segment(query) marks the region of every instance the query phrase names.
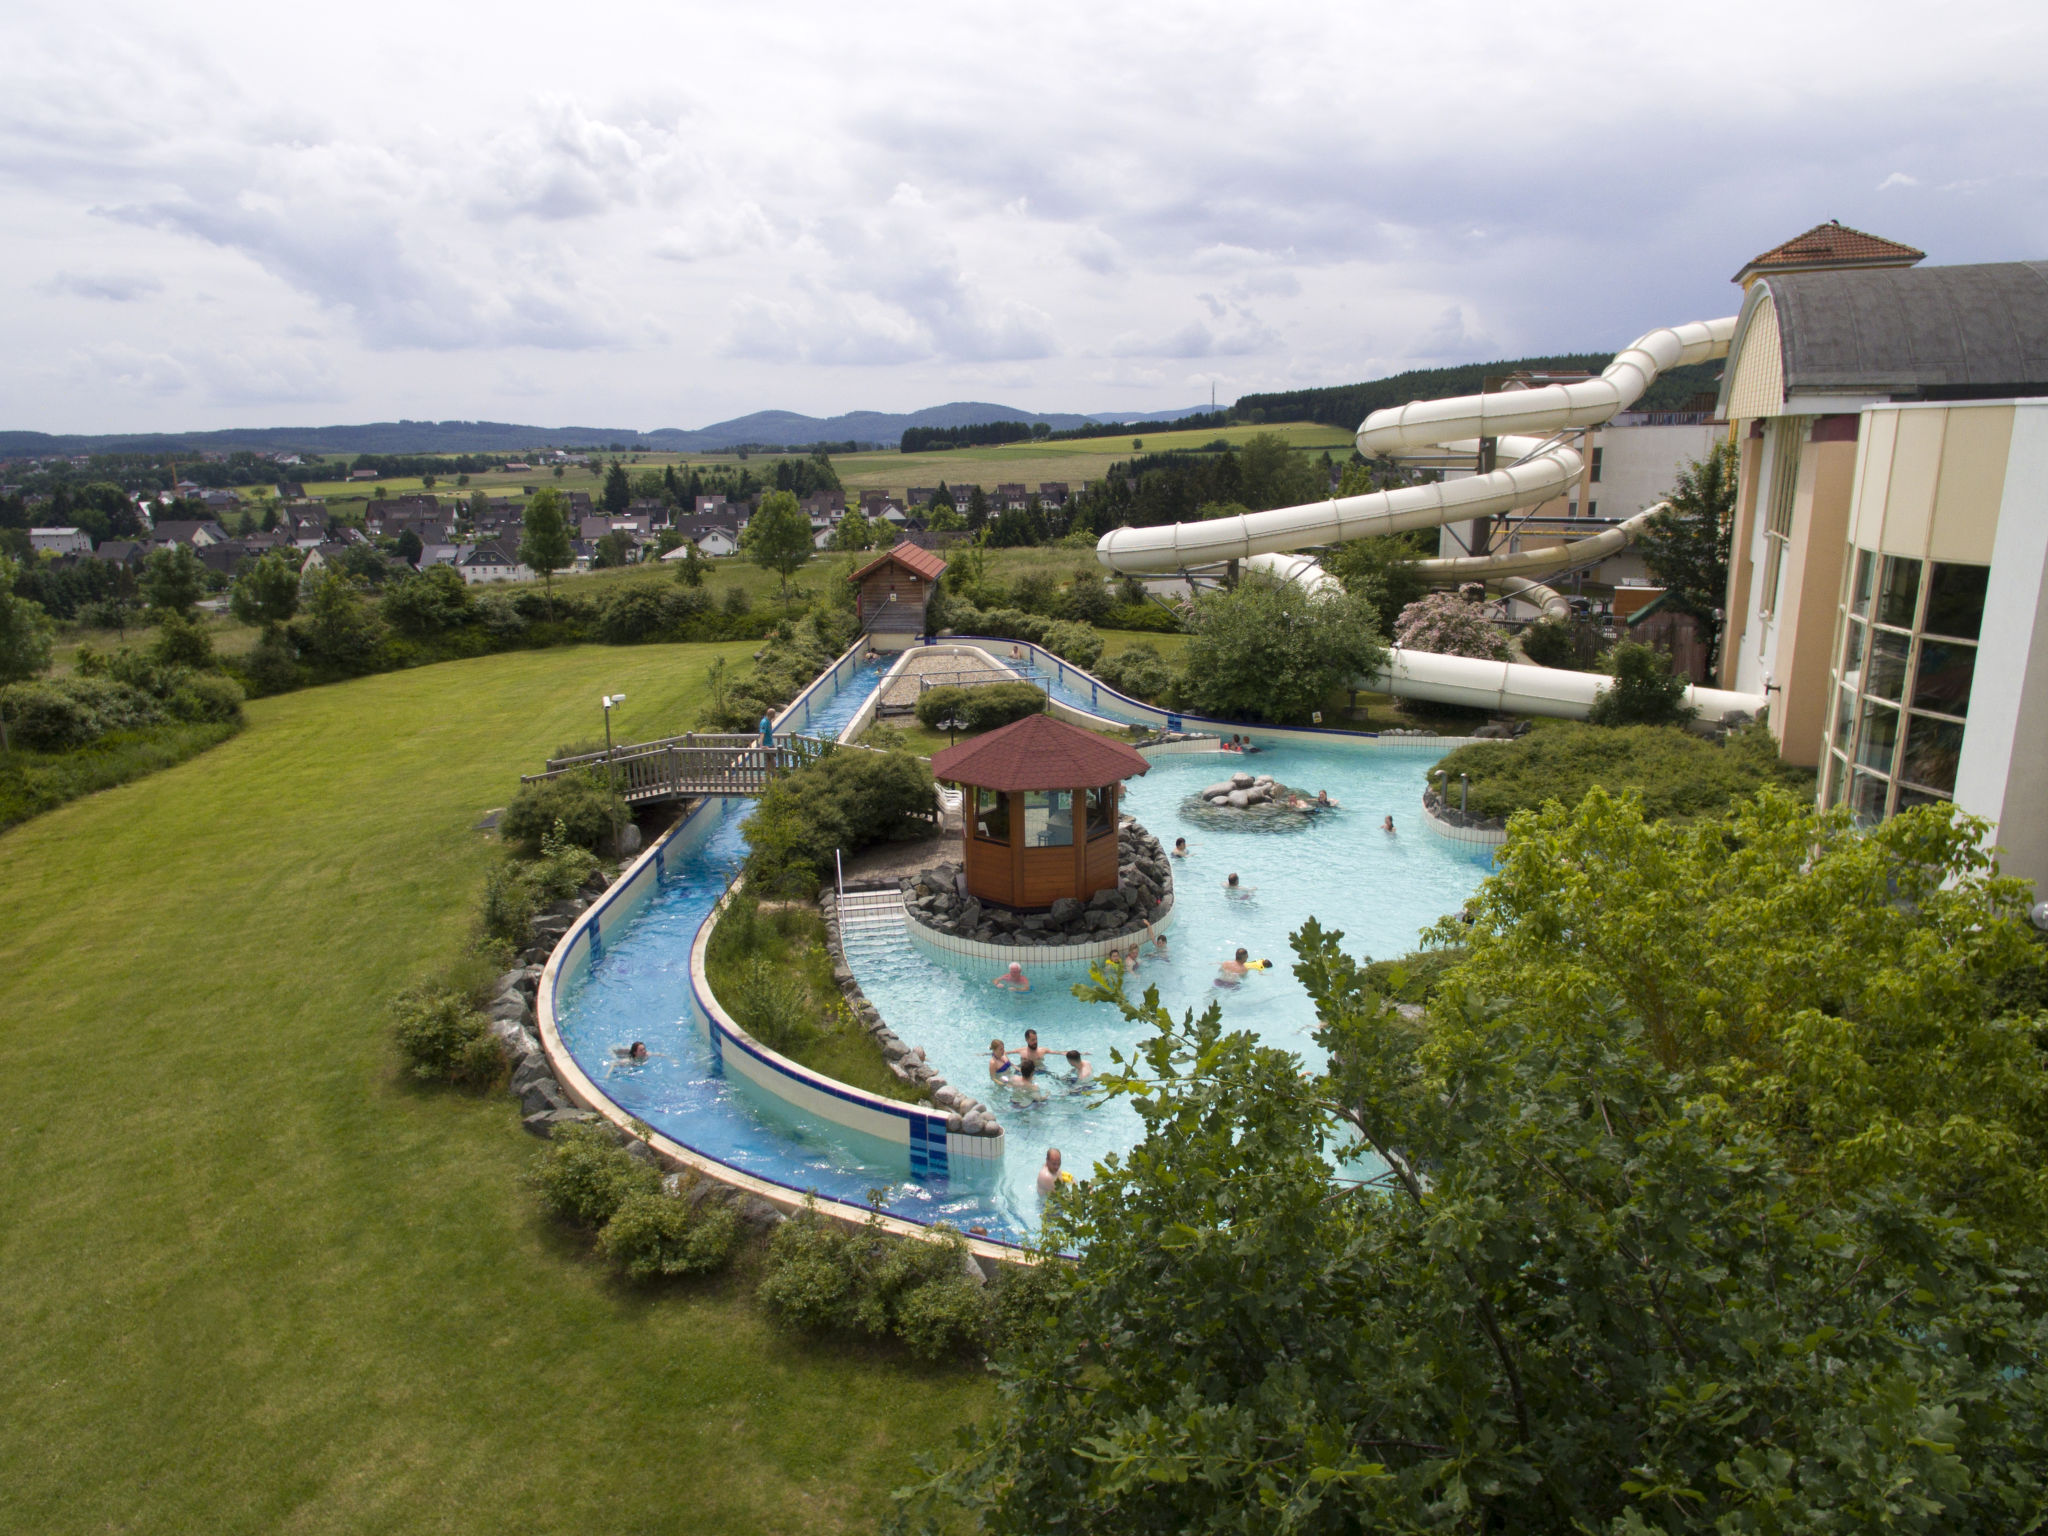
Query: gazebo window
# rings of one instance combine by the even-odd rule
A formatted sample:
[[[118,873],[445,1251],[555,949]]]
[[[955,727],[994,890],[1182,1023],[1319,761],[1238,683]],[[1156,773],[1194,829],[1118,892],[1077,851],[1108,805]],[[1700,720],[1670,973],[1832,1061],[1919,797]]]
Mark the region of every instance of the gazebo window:
[[[1067,790],[1031,790],[1024,794],[1025,843],[1027,847],[1071,845],[1074,838],[1072,792]]]
[[[975,793],[975,833],[978,838],[989,842],[1007,845],[1010,839],[1010,816],[1008,795],[985,788],[976,788]]]
[[[1116,787],[1113,785],[1087,790],[1087,811],[1086,836],[1091,841],[1103,836],[1113,834],[1115,830],[1115,813]]]

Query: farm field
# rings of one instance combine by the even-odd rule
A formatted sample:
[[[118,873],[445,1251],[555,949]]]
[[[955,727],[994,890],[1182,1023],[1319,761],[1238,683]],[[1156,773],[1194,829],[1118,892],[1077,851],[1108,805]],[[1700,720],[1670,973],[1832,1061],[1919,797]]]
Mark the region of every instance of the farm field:
[[[72,803],[0,836],[0,968],[10,978],[0,1057],[10,1092],[0,1119],[0,1332],[10,1343],[0,1382],[0,1474],[11,1528],[52,1534],[120,1529],[199,1532],[824,1531],[872,1529],[918,1450],[940,1447],[990,1400],[979,1374],[785,1339],[767,1329],[741,1278],[649,1292],[613,1280],[539,1210],[520,1180],[536,1145],[519,1130],[514,1100],[422,1090],[400,1075],[383,1005],[392,993],[459,951],[492,846],[474,826],[556,744],[594,734],[600,692],[624,691],[627,735],[659,734],[691,718],[715,657],[738,665],[752,645],[568,648],[439,665],[253,702],[244,733],[181,767]]]
[[[1113,464],[1141,453],[1196,450],[1221,438],[1237,446],[1259,431],[1283,436],[1298,451],[1318,455],[1327,450],[1341,462],[1352,449],[1351,433],[1312,422],[1136,434],[1144,447],[1133,451],[1131,435],[1050,442],[1032,442],[911,454],[889,451],[833,456],[833,463],[846,489],[906,491],[912,485],[993,486],[1005,482],[1067,481],[1076,491],[1085,480],[1102,478]],[[593,467],[568,467],[559,479],[544,467],[521,473],[494,471],[473,474],[467,487],[456,487],[453,476],[437,477],[433,495],[466,497],[481,488],[495,497],[521,497],[526,485],[592,493],[600,489],[608,457]],[[719,466],[735,470],[742,462],[735,453],[675,454],[649,452],[619,456],[630,471]],[[332,510],[361,512],[368,506],[372,482],[306,481],[306,494],[325,499]],[[373,483],[393,498],[426,490],[420,477],[394,477]],[[776,457],[756,454],[743,461],[757,478],[772,477]],[[255,504],[254,488],[243,488],[243,498]]]

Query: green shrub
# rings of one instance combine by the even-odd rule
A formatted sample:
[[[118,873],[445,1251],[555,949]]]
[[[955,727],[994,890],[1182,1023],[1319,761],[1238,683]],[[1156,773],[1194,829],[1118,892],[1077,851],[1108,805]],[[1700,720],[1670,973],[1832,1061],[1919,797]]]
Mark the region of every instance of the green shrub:
[[[927,729],[943,729],[948,718],[960,720],[964,725],[964,708],[969,689],[956,685],[940,685],[921,692],[914,708],[916,719]]]
[[[1101,619],[1094,621],[1100,628],[1115,631],[1134,631],[1158,633],[1179,633],[1184,627],[1178,617],[1169,609],[1148,601],[1121,603],[1111,608]]]
[[[1066,594],[1066,616],[1083,624],[1096,625],[1103,623],[1117,606],[1117,599],[1105,585],[1100,570],[1085,567],[1077,571]]]
[[[788,970],[756,960],[743,961],[732,984],[721,991],[718,998],[736,1024],[754,1038],[782,1054],[792,1054],[815,1039],[819,1030],[804,980]]]
[[[770,784],[760,797],[744,832],[750,849],[746,867],[748,882],[758,895],[810,896],[831,864],[835,848],[848,855],[877,842],[896,840],[926,831],[937,800],[928,765],[910,753],[836,750]]]
[[[195,673],[179,681],[165,703],[172,717],[185,722],[214,722],[240,720],[245,696],[243,688],[231,678],[217,673]]]
[[[532,941],[532,921],[539,904],[537,891],[522,869],[506,862],[487,873],[479,903],[478,922],[484,938],[504,944],[515,950],[524,948]]]
[[[287,633],[281,626],[268,626],[261,632],[243,664],[243,672],[252,693],[261,696],[289,691],[299,685],[301,674],[296,659],[296,653]]]
[[[478,1087],[493,1085],[504,1070],[504,1054],[486,1019],[460,991],[429,985],[408,990],[393,1001],[396,1040],[415,1078]]]
[[[211,636],[202,622],[167,610],[160,620],[150,653],[151,660],[161,667],[189,667],[199,671],[216,665]]]
[[[748,614],[752,607],[751,601],[744,589],[737,585],[726,587],[722,595],[720,606],[723,613],[729,616],[742,617]]]
[[[655,1168],[632,1157],[621,1147],[612,1128],[603,1122],[559,1126],[534,1163],[529,1179],[550,1214],[596,1233],[614,1218],[628,1198],[636,1194],[662,1196],[661,1176]]]
[[[438,565],[395,582],[381,597],[380,606],[384,619],[402,634],[415,639],[428,638],[465,625],[477,616],[477,605],[472,601],[471,590],[458,571],[448,565]]]
[[[1531,624],[1521,632],[1520,641],[1523,654],[1530,663],[1551,668],[1574,669],[1579,668],[1579,657],[1572,624],[1563,618],[1548,617]]]
[[[1434,997],[1443,980],[1465,960],[1468,951],[1461,947],[1414,951],[1393,960],[1371,962],[1364,967],[1362,974],[1365,980],[1398,1002],[1422,1005]]]
[[[1060,657],[1083,669],[1092,669],[1102,654],[1103,643],[1099,634],[1086,623],[1062,621],[1049,625],[1039,643]]]
[[[1437,765],[1447,773],[1454,805],[1461,772],[1470,776],[1466,808],[1474,815],[1500,819],[1555,799],[1568,807],[1577,805],[1597,783],[1613,795],[1634,794],[1641,798],[1645,817],[1653,821],[1725,812],[1733,800],[1748,797],[1768,785],[1780,785],[1811,796],[1812,772],[1782,763],[1767,730],[1753,725],[1718,744],[1687,729],[1668,726],[1603,727],[1560,721],[1513,741],[1476,743],[1454,750]]]
[[[20,745],[39,751],[60,752],[75,750],[111,732],[138,730],[161,723],[166,716],[163,707],[145,691],[108,676],[75,676],[11,684],[0,690],[0,714],[4,714],[12,738]]]
[[[662,592],[647,584],[620,587],[605,601],[597,632],[606,643],[615,644],[639,643],[658,637],[666,627]]]
[[[724,1201],[707,1197],[695,1206],[657,1187],[631,1189],[619,1202],[597,1236],[603,1254],[629,1278],[640,1281],[717,1271],[725,1266],[738,1242],[739,1224],[731,1205]]]
[[[1669,657],[1654,647],[1633,642],[1621,642],[1603,660],[1603,669],[1616,679],[1595,701],[1587,719],[1598,727],[1678,725],[1694,718],[1698,712],[1682,703],[1688,685],[1684,679],[1671,674]]]
[[[601,767],[575,770],[519,787],[498,826],[501,838],[529,858],[541,855],[543,839],[559,830],[569,843],[592,851],[610,845],[618,828],[628,817],[623,799],[613,791]]]
[[[924,691],[915,708],[916,718],[928,729],[942,729],[948,717],[959,721],[961,728],[972,731],[991,730],[1044,710],[1047,696],[1044,691],[1029,683],[1011,682],[962,687],[947,684]]]
[[[1104,658],[1092,669],[1099,678],[1127,696],[1149,702],[1158,701],[1171,688],[1174,678],[1172,667],[1150,642],[1138,642],[1115,655]]]
[[[984,1345],[989,1333],[990,1307],[986,1292],[964,1274],[965,1240],[956,1232],[941,1226],[927,1238],[896,1237],[881,1231],[879,1212],[861,1229],[849,1230],[809,1206],[779,1227],[771,1241],[757,1298],[772,1316],[787,1326],[814,1333],[847,1331],[900,1338],[916,1353],[932,1359]]]

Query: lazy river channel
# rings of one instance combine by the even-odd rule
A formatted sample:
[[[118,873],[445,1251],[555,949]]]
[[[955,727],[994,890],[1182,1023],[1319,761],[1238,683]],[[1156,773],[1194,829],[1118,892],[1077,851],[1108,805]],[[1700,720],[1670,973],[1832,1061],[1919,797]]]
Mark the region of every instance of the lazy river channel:
[[[1034,1179],[1048,1146],[1058,1146],[1076,1175],[1137,1140],[1140,1123],[1129,1107],[1050,1079],[1046,1098],[1019,1099],[987,1080],[988,1041],[999,1036],[1015,1051],[1031,1027],[1049,1048],[1079,1048],[1099,1071],[1147,1034],[1108,1005],[1084,1004],[1069,993],[1084,965],[1031,965],[1032,991],[1018,996],[991,987],[999,965],[921,950],[902,932],[848,933],[848,962],[881,1015],[946,1077],[991,1105],[1007,1129],[1005,1156],[977,1166],[955,1158],[948,1178],[914,1179],[903,1152],[809,1120],[724,1072],[690,1006],[689,955],[693,938],[745,853],[740,831],[751,802],[729,801],[700,811],[688,851],[668,858],[660,884],[637,917],[606,940],[603,957],[563,991],[557,1021],[564,1043],[609,1098],[677,1141],[764,1179],[860,1204],[879,1188],[889,1211],[924,1222],[944,1220],[1010,1242],[1029,1236],[1038,1219]],[[1414,949],[1419,931],[1461,904],[1487,874],[1487,853],[1432,834],[1418,816],[1425,776],[1439,748],[1333,741],[1277,746],[1248,758],[1208,753],[1156,756],[1149,773],[1128,783],[1125,808],[1168,846],[1186,836],[1190,856],[1174,863],[1176,892],[1167,959],[1144,958],[1133,991],[1152,984],[1175,1015],[1220,999],[1225,1020],[1318,1065],[1312,1004],[1292,974],[1288,935],[1311,916],[1342,933],[1349,953],[1384,958]],[[1296,789],[1327,790],[1342,809],[1310,817],[1272,817],[1233,823],[1192,799],[1196,791],[1240,768],[1271,774]],[[1275,965],[1227,991],[1214,986],[1218,964],[1240,946]],[[645,1039],[656,1054],[644,1065],[609,1066],[612,1046]],[[866,676],[832,702],[864,692],[874,684]],[[1247,894],[1225,893],[1232,872]],[[1391,813],[1398,831],[1380,830]]]

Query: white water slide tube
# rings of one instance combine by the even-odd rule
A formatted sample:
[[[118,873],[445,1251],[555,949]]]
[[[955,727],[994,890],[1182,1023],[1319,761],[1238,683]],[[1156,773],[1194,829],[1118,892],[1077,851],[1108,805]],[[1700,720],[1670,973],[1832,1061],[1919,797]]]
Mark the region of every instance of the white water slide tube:
[[[1119,574],[1163,574],[1237,561],[1302,585],[1312,596],[1336,585],[1316,560],[1293,551],[1534,507],[1565,493],[1581,476],[1582,458],[1560,435],[1603,423],[1633,403],[1666,369],[1725,357],[1737,321],[1730,317],[1649,332],[1618,354],[1598,378],[1516,391],[1416,402],[1371,414],[1355,434],[1359,451],[1368,457],[1424,450],[1476,453],[1481,438],[1495,438],[1497,468],[1486,474],[1202,522],[1113,530],[1098,541],[1098,561]],[[1372,685],[1400,695],[1511,712],[1583,718],[1608,681],[1602,675],[1396,649]],[[1661,503],[1610,529],[1566,545],[1504,554],[1419,560],[1418,571],[1434,580],[1491,582],[1552,614],[1565,609],[1561,595],[1524,578],[1587,566],[1628,546]],[[1762,710],[1762,696],[1693,687],[1686,698],[1706,722]]]

